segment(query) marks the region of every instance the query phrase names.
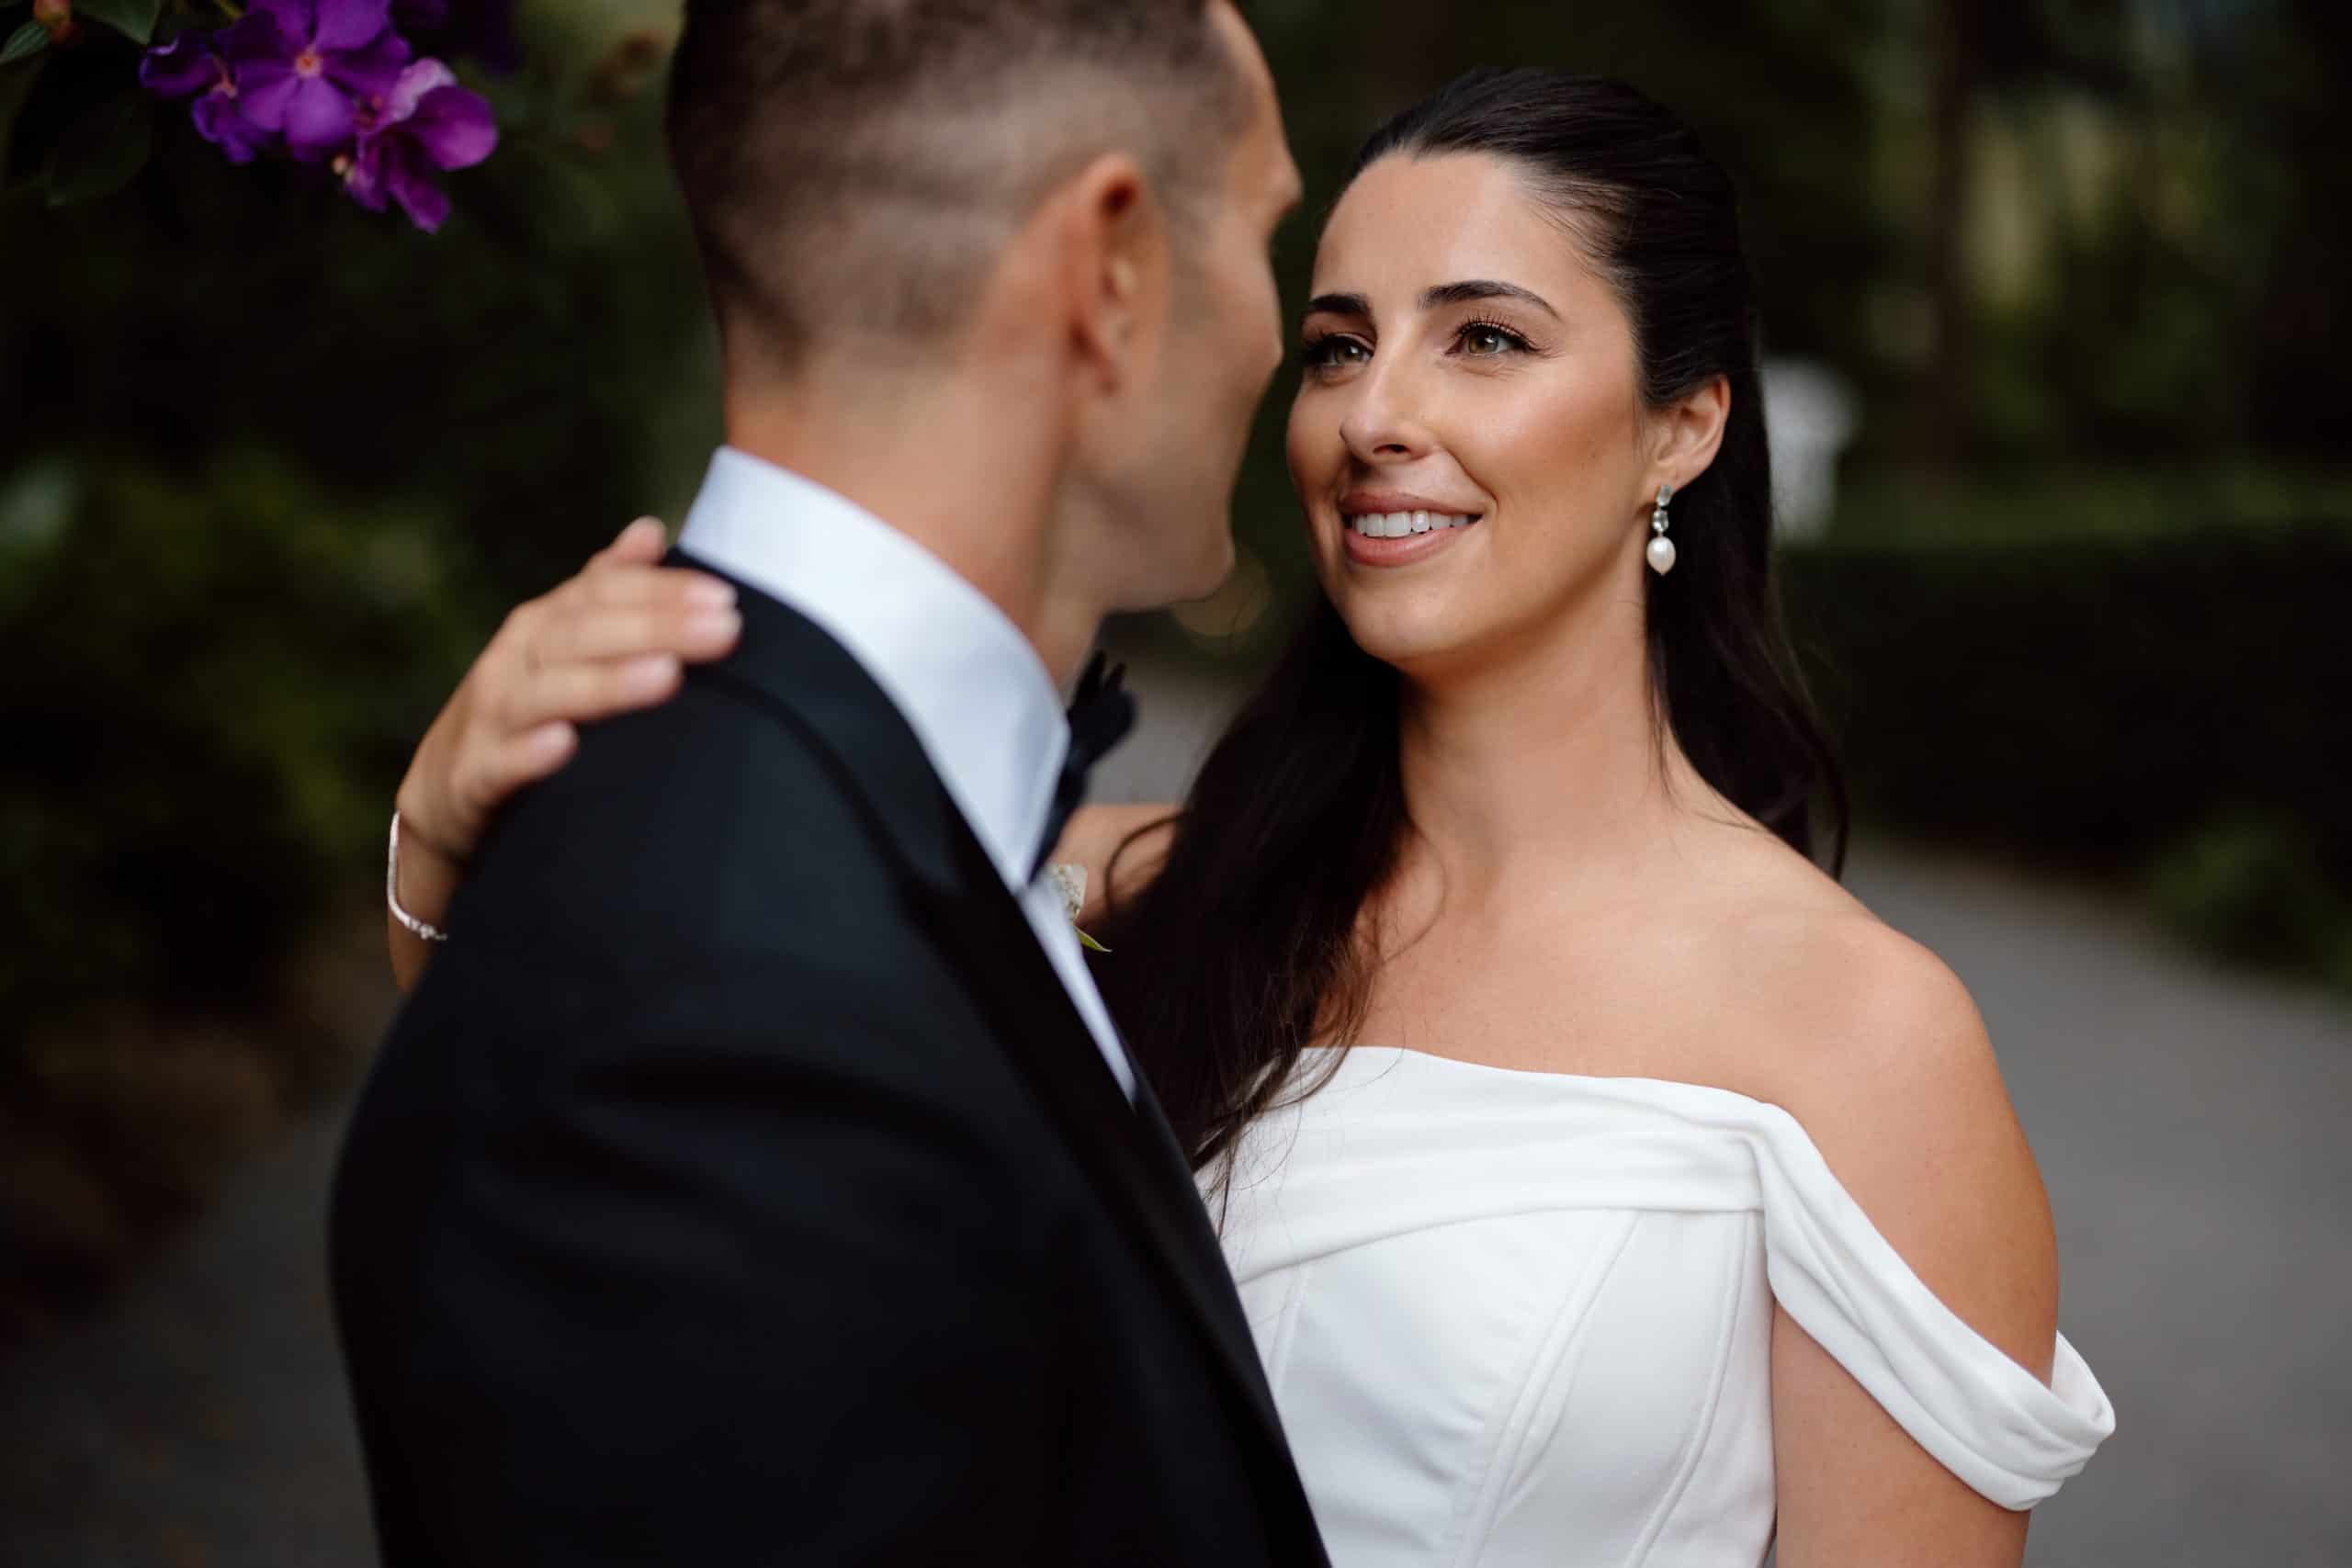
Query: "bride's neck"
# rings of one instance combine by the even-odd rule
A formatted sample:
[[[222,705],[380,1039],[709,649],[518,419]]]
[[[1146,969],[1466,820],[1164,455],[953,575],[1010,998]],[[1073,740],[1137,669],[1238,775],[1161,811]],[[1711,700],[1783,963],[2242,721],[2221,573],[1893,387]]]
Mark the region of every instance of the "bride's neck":
[[[1569,864],[1596,867],[1621,861],[1657,842],[1677,820],[1716,799],[1662,726],[1653,703],[1645,641],[1635,623],[1566,628],[1547,645],[1426,681],[1405,679],[1400,700],[1400,771],[1407,804],[1420,848],[1444,868],[1449,886],[1467,890],[1493,887],[1510,872]]]

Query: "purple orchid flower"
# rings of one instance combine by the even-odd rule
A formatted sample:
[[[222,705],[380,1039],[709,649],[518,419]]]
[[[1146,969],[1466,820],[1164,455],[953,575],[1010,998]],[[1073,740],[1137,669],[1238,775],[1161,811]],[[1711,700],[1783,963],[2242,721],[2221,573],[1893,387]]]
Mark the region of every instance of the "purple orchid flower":
[[[225,47],[248,120],[266,130],[283,132],[288,151],[307,161],[320,161],[350,144],[360,117],[390,96],[410,54],[410,45],[390,27],[390,0],[253,0],[252,10],[225,35]]]
[[[469,167],[488,158],[498,143],[492,108],[482,97],[458,85],[454,73],[439,60],[416,61],[401,73],[379,114],[362,124],[356,154],[343,172],[346,189],[363,207],[380,212],[395,200],[420,229],[436,232],[449,213],[449,198],[432,180],[434,173]]]
[[[232,164],[247,164],[270,145],[272,134],[253,123],[244,112],[234,75],[220,48],[221,34],[185,33],[168,44],[151,51],[141,61],[140,84],[167,99],[197,96],[192,118],[201,136],[221,149]]]

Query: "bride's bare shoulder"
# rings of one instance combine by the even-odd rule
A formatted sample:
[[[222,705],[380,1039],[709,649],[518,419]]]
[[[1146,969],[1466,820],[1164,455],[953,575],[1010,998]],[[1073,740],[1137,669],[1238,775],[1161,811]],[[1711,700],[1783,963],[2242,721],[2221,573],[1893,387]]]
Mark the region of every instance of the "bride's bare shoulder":
[[[2057,1284],[2054,1240],[2046,1193],[2005,1086],[1984,1020],[1964,983],[1933,951],[1882,921],[1849,895],[1793,886],[1783,899],[1761,897],[1727,923],[1723,998],[1743,998],[1742,1049],[1753,1093],[1784,1108],[1803,1125],[1834,1173],[1928,1286],[2019,1362],[2045,1378],[2049,1373]]]

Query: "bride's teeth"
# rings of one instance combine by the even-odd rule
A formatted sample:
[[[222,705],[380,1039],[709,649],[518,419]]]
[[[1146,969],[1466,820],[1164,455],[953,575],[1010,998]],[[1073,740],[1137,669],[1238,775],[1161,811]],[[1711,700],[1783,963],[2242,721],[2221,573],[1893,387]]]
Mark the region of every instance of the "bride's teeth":
[[[1373,538],[1397,538],[1433,531],[1464,527],[1476,520],[1475,516],[1417,510],[1378,514],[1358,514],[1345,519],[1346,525],[1363,536]]]

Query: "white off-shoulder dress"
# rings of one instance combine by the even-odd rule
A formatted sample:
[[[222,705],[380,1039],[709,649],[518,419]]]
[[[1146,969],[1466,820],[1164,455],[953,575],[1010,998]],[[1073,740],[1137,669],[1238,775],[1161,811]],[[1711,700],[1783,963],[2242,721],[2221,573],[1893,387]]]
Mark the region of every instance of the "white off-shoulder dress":
[[[1354,1047],[1322,1089],[1261,1120],[1241,1144],[1226,1195],[1210,1194],[1241,1297],[1335,1568],[1502,1568],[1515,1564],[1758,1568],[1775,1529],[1769,1341],[1775,1298],[1926,1450],[1982,1495],[2008,1508],[2030,1508],[2080,1469],[2114,1425],[2110,1404],[2086,1364],[2062,1337],[2047,1386],[1971,1328],[1922,1284],[1832,1174],[1801,1124],[1781,1108],[1722,1089],[1652,1079],[1577,1077],[1509,1070],[1394,1048]]]

